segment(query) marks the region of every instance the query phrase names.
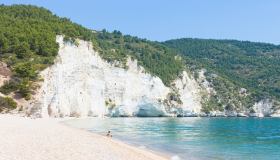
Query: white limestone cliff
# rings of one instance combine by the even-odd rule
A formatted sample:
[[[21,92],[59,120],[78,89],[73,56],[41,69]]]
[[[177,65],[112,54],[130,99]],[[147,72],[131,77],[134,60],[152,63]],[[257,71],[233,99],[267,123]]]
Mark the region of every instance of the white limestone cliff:
[[[137,65],[137,61],[129,59],[127,63],[128,69],[119,68],[112,65],[103,60],[92,48],[91,43],[80,40],[78,46],[73,45],[63,42],[63,37],[58,35],[57,40],[60,46],[58,55],[54,65],[48,68],[41,73],[43,80],[40,87],[34,96],[28,109],[28,114],[41,117],[88,116],[101,116],[105,115],[116,116],[165,116],[169,114],[170,108],[163,103],[172,89],[164,85],[160,78],[153,76],[145,72],[143,68]],[[178,106],[184,110],[199,112],[201,108],[199,90],[199,85],[184,72],[181,79],[176,80],[174,83],[179,92],[182,103]]]
[[[250,116],[255,117],[260,117],[271,116],[269,115],[273,114],[274,110],[273,109],[273,102],[269,99],[264,99],[260,101],[255,103],[253,107],[254,112],[253,113],[249,113]]]
[[[174,116],[230,116],[251,116],[255,117],[272,116],[279,117],[280,113],[280,106],[275,104],[273,100],[265,99],[255,103],[251,110],[245,110],[241,112],[231,111],[214,111],[209,114],[200,113],[202,98],[206,98],[213,94],[216,94],[215,90],[211,87],[211,83],[206,80],[205,74],[205,70],[200,70],[197,81],[185,71],[168,87],[164,85],[160,78],[151,75],[144,70],[143,67],[137,65],[137,60],[127,59],[127,69],[117,67],[112,64],[108,63],[99,56],[99,54],[92,49],[91,43],[80,40],[78,46],[63,42],[63,37],[58,35],[57,40],[60,46],[59,52],[54,64],[40,73],[43,81],[39,82],[39,88],[34,93],[32,100],[28,101],[18,98],[16,93],[12,93],[8,96],[12,97],[17,102],[18,106],[17,110],[22,110],[31,116],[42,117],[57,117],[74,116],[78,117],[85,116]],[[11,74],[5,63],[0,63],[0,87],[9,79]],[[241,89],[240,94],[248,95],[246,89]],[[0,96],[4,96],[0,92]]]
[[[199,113],[201,108],[201,94],[200,96],[201,89],[196,80],[195,79],[190,77],[186,71],[185,70],[182,74],[181,78],[175,80],[175,86],[179,93],[182,104],[181,108],[185,111],[197,113]]]

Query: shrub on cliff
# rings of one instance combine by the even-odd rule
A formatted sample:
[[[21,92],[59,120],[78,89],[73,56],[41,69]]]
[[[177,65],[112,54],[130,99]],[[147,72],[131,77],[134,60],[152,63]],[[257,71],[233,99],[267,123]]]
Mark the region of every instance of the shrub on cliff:
[[[0,97],[0,112],[4,111],[5,110],[9,110],[14,109],[17,107],[17,103],[11,98],[9,97]]]

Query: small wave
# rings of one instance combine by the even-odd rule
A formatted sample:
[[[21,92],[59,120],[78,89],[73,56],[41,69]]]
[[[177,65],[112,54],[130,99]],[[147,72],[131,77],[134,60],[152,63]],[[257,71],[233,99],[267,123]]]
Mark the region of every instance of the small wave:
[[[274,139],[280,139],[280,136],[270,136],[268,137],[256,137],[256,138],[261,140]]]
[[[171,157],[171,160],[181,160],[181,158],[179,156],[175,155]]]

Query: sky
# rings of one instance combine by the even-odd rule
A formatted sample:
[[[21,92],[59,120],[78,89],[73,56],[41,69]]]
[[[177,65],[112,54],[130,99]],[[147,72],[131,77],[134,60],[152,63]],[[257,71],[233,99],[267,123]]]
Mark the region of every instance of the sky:
[[[276,44],[280,44],[280,23],[279,19],[280,13],[280,0],[0,0],[0,4],[30,4],[44,7],[50,10],[56,15],[69,18],[73,21],[91,29],[100,30],[105,29],[110,31],[119,30],[123,33],[151,40],[162,41],[179,38],[195,38],[228,39],[248,40],[258,42],[267,42]]]

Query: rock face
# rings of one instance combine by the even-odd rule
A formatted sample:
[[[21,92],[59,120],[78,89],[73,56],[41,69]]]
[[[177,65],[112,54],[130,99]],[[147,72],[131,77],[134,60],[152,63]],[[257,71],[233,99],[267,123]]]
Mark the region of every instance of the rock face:
[[[179,93],[182,104],[181,108],[185,111],[187,111],[199,113],[201,108],[197,106],[201,106],[201,94],[200,96],[201,89],[197,82],[192,78],[188,75],[186,71],[185,70],[182,74],[182,77],[174,81],[175,85],[175,86]]]
[[[259,101],[260,102],[254,104],[253,108],[255,112],[254,113],[250,113],[250,116],[261,117],[269,116],[274,113],[273,105],[272,101],[268,99],[266,99]]]
[[[119,68],[103,60],[92,48],[91,43],[80,40],[78,46],[73,45],[63,42],[63,37],[58,35],[57,40],[60,46],[59,52],[55,64],[43,71],[41,75],[44,80],[41,85],[41,87],[34,96],[28,109],[28,114],[41,117],[88,116],[101,116],[105,115],[116,116],[165,116],[170,114],[170,106],[163,103],[168,101],[168,95],[175,90],[164,85],[160,78],[152,76],[145,72],[143,68],[137,65],[137,61],[128,59],[127,63],[128,69]],[[175,87],[180,95],[182,103],[172,103],[172,107],[195,112],[199,112],[201,107],[199,92],[199,85],[184,72],[181,78],[175,81]]]
[[[0,62],[0,86],[4,85],[4,82],[9,80],[11,75],[12,74],[10,70],[5,63]]]

